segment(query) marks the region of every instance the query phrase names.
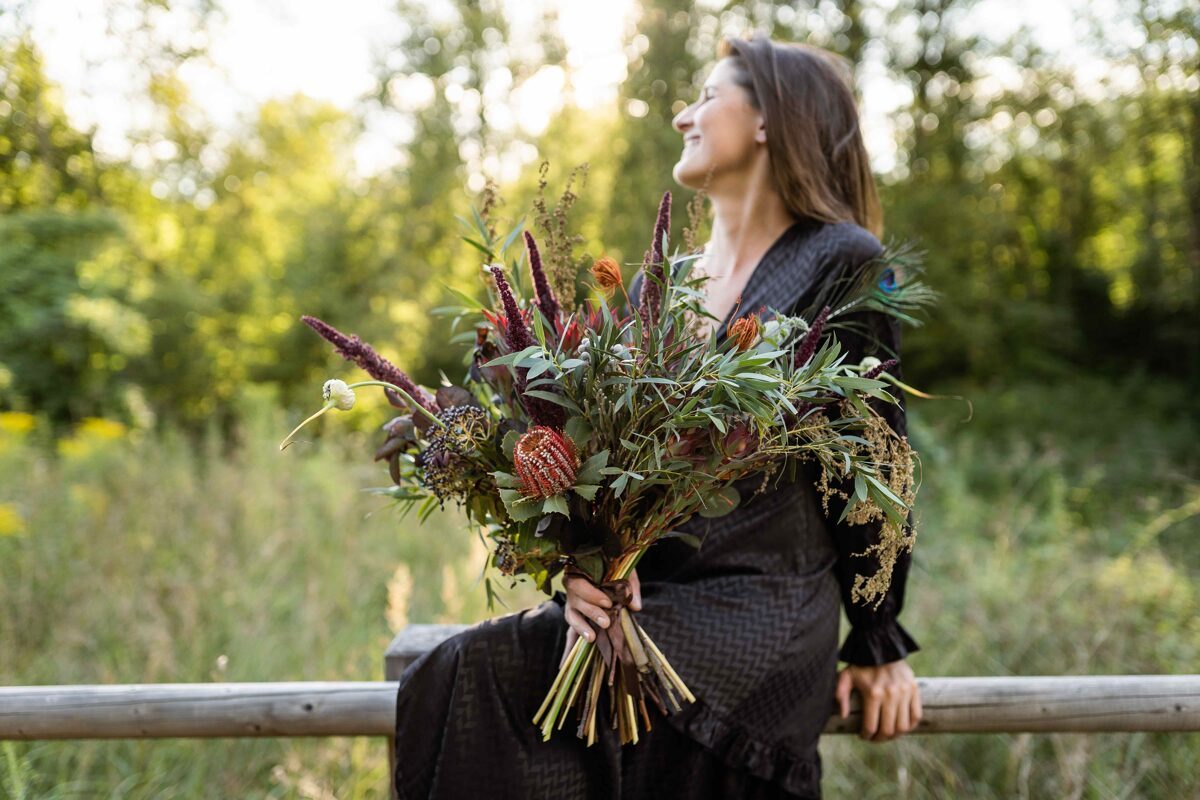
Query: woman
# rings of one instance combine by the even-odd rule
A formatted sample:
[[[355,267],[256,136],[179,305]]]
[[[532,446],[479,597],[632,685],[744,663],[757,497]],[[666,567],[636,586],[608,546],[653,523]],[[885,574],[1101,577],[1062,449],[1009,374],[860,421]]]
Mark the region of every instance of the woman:
[[[819,735],[832,712],[847,714],[851,687],[864,697],[863,738],[882,742],[912,729],[921,718],[919,691],[905,657],[920,648],[898,622],[910,556],[898,558],[889,594],[877,609],[850,602],[854,575],[874,572],[870,560],[853,557],[878,535],[877,526],[836,524],[841,508],[822,509],[811,469],[801,481],[778,484],[718,520],[695,519],[683,527],[702,540],[698,551],[676,538],[658,542],[640,561],[633,605],[641,622],[698,699],[665,718],[657,716],[638,744],[620,747],[615,731],[600,725],[600,742],[589,748],[566,727],[546,743],[531,722],[562,656],[578,634],[592,638],[606,600],[596,587],[578,577],[541,605],[479,624],[443,643],[409,667],[401,678],[397,706],[396,785],[400,798],[488,796],[566,798],[678,797],[820,798]],[[817,48],[754,39],[726,41],[698,99],[673,120],[685,143],[673,176],[682,186],[705,187],[714,208],[713,235],[699,266],[710,276],[706,304],[721,339],[738,310],[806,309],[841,272],[879,254],[880,214],[848,80],[837,58]],[[853,362],[877,353],[885,358],[898,351],[898,326],[876,311],[858,316],[865,334],[839,335]],[[896,431],[906,433],[903,406],[880,408]],[[853,629],[838,651],[839,604],[845,607]],[[758,481],[739,487],[748,498]],[[838,674],[838,656],[850,664]],[[630,286],[634,303],[641,281]]]

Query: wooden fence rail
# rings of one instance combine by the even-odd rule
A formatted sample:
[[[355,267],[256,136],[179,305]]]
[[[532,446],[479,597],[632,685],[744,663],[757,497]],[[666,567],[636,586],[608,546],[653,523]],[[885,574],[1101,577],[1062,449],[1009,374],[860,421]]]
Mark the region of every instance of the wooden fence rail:
[[[0,740],[247,737],[390,736],[394,723],[397,682],[299,682],[291,683],[164,684],[96,686],[45,686],[0,688]],[[1200,731],[1200,676],[1131,675],[1094,677],[920,678],[924,717],[915,733]],[[847,721],[832,714],[824,733],[856,733],[860,722],[855,702]]]
[[[0,687],[0,740],[217,737],[391,736],[398,683],[394,682],[324,682]],[[1126,675],[1120,676],[920,677],[924,717],[914,733],[1200,731],[1200,675]],[[410,626],[390,646],[385,669],[395,679],[416,657],[466,626]],[[825,733],[856,733],[860,725],[858,695],[853,696],[851,717],[841,721],[832,706]]]

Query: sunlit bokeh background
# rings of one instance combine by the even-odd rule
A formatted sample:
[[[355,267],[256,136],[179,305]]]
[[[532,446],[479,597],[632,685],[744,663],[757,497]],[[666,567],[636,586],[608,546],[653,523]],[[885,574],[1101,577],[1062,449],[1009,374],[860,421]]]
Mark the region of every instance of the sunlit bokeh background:
[[[371,456],[389,409],[367,395],[353,413],[325,419],[282,455],[277,441],[317,405],[322,381],[356,374],[297,320],[307,312],[364,337],[426,384],[462,377],[464,352],[432,309],[481,290],[478,254],[462,242],[462,223],[489,180],[499,188],[498,224],[542,230],[534,199],[566,212],[580,266],[605,253],[636,270],[662,190],[677,194],[673,241],[681,241],[690,194],[670,179],[681,143],[669,120],[697,95],[721,37],[760,31],[837,50],[853,61],[867,144],[883,195],[887,241],[917,241],[942,304],[903,340],[906,379],[923,389],[972,401],[909,401],[911,437],[923,460],[919,537],[903,620],[923,647],[909,662],[922,675],[1188,673],[1200,662],[1200,146],[1200,14],[1192,0],[831,0],[799,2],[357,0],[339,5],[308,0],[0,0],[0,684],[381,678],[386,641],[408,622],[473,621],[490,615],[481,578],[488,553],[451,510],[420,527],[362,489],[388,482]],[[910,737],[885,747],[828,739],[822,745],[829,796],[1188,798],[1200,791],[1200,740],[1194,735]],[[384,798],[387,754],[378,740],[0,744],[0,797]],[[529,587],[502,588],[510,610],[540,601]]]

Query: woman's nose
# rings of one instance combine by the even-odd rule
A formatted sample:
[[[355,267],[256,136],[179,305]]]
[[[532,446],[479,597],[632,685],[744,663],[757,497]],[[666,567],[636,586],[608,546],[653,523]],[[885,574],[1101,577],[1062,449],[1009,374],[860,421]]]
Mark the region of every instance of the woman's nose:
[[[685,133],[692,125],[692,121],[690,116],[691,106],[688,106],[679,112],[672,120],[672,125],[675,130],[681,133]]]

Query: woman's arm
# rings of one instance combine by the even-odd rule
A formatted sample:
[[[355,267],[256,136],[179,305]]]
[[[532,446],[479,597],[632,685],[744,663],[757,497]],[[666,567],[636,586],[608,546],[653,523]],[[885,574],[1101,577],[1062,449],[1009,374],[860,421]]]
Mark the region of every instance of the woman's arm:
[[[857,690],[862,698],[862,721],[859,734],[865,741],[884,742],[915,729],[923,715],[919,685],[905,657],[921,648],[897,620],[902,609],[911,553],[903,550],[896,558],[887,592],[877,605],[853,601],[855,575],[873,575],[880,565],[876,557],[856,555],[879,541],[882,521],[856,525],[844,521],[833,526],[838,557],[834,567],[851,630],[839,650],[839,658],[848,663],[838,676],[835,694],[842,719],[849,715],[851,689]],[[868,354],[883,360],[900,357],[900,329],[898,320],[881,312],[868,310],[847,316],[845,320],[856,324],[833,332],[846,351],[846,363],[857,364]],[[897,435],[907,436],[907,422],[903,394],[897,393],[898,404],[869,400]],[[835,496],[830,501],[830,519],[839,519],[847,502]],[[902,381],[902,363],[888,370]],[[853,487],[847,482],[838,488],[852,496]]]
[[[912,554],[906,550],[900,552],[895,561],[889,588],[878,605],[853,601],[852,589],[856,574],[873,575],[879,567],[878,557],[856,555],[879,541],[882,521],[854,525],[844,521],[836,524],[834,532],[838,557],[835,570],[841,589],[843,604],[852,629],[839,650],[840,660],[857,665],[878,665],[897,661],[920,649],[919,645],[897,620],[904,603],[905,590]],[[898,320],[878,311],[864,311],[846,317],[864,328],[834,331],[847,353],[846,363],[857,364],[866,356],[873,355],[882,360],[900,355],[900,333]],[[875,400],[869,401],[898,435],[907,436],[907,425],[903,394],[895,391],[899,405]],[[829,503],[829,519],[839,519],[847,501],[834,496]],[[902,381],[902,362],[888,371]],[[853,496],[853,485],[842,484],[839,488]]]

